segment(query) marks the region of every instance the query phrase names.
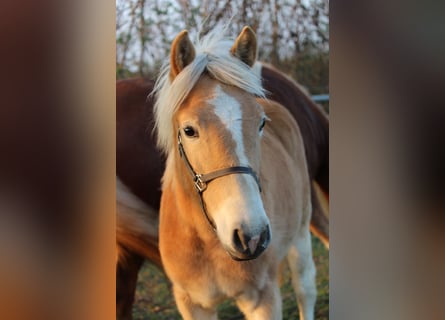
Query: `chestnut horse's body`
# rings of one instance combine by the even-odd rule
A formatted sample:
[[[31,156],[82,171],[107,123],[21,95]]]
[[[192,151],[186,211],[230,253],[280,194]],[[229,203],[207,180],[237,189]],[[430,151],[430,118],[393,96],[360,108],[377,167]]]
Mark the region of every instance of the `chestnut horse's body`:
[[[117,273],[117,313],[119,319],[131,319],[131,310],[138,271],[144,256],[162,268],[157,244],[158,238],[158,213],[160,196],[160,180],[164,167],[165,159],[156,147],[151,135],[154,123],[152,118],[153,98],[147,96],[153,89],[154,82],[150,80],[131,79],[118,81],[117,86],[117,131],[118,221],[117,240],[123,254],[119,263]],[[276,101],[288,109],[298,124],[304,144],[308,171],[310,179],[318,184],[325,194],[329,194],[328,177],[328,121],[326,116],[294,82],[269,66],[257,64],[256,69],[260,74],[269,99]],[[323,213],[314,192],[312,192],[312,230],[328,245],[328,225],[327,218]],[[265,130],[270,130],[274,125],[269,122]],[[286,173],[282,167],[281,175]]]

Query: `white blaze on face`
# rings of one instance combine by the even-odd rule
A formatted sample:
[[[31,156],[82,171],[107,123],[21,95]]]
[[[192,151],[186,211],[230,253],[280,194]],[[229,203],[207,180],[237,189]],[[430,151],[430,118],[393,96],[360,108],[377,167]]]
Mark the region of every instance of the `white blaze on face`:
[[[217,231],[221,241],[226,244],[231,244],[234,230],[242,227],[253,236],[262,232],[269,222],[264,210],[257,183],[251,175],[245,174],[230,175],[231,179],[230,184],[224,192],[227,192],[226,197],[216,206],[212,215],[217,227]],[[241,105],[238,100],[226,94],[218,84],[215,89],[215,98],[209,101],[209,104],[213,105],[215,113],[230,133],[236,145],[235,149],[236,157],[240,163],[236,165],[249,166],[249,162],[245,152],[243,137],[243,126]],[[236,175],[236,183],[233,182],[235,177]]]
[[[245,154],[242,130],[242,112],[240,103],[234,98],[228,95],[223,91],[219,85],[215,87],[215,93],[216,97],[208,102],[214,106],[216,115],[218,116],[226,128],[232,135],[232,137],[236,144],[236,149],[235,151],[240,165],[248,165],[249,163],[246,155]]]

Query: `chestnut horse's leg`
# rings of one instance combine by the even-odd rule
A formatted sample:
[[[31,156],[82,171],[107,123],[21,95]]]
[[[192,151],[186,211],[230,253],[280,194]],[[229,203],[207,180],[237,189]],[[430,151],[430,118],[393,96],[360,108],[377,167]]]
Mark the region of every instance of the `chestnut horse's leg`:
[[[173,288],[176,303],[179,311],[183,319],[184,320],[193,320],[197,319],[208,320],[217,320],[217,313],[216,309],[208,309],[204,308],[200,305],[192,302],[189,296],[186,292],[174,285]]]
[[[326,197],[326,195],[320,187],[320,192],[316,192],[316,191],[313,185],[311,187],[311,192],[312,212],[310,228],[311,232],[320,239],[327,249],[329,249],[329,219],[326,214],[320,202],[319,197]]]
[[[132,320],[132,310],[134,299],[138,273],[144,261],[144,258],[138,255],[129,252],[125,256],[125,261],[118,263],[116,273],[116,314],[118,320]]]
[[[314,320],[314,311],[317,294],[315,279],[316,271],[312,255],[312,251],[311,236],[309,230],[302,229],[295,237],[294,242],[289,251],[287,257],[292,277],[292,283],[296,294],[300,317],[301,320]]]
[[[243,295],[237,298],[236,302],[239,308],[246,317],[247,320],[267,320],[271,319],[278,320],[282,319],[282,303],[280,290],[277,279],[269,280],[265,287],[263,287],[261,291],[244,292]]]

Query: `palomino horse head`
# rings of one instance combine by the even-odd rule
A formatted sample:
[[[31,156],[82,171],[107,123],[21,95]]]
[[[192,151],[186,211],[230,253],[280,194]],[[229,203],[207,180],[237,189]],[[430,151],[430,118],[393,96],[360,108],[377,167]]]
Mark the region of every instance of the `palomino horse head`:
[[[172,43],[170,63],[157,85],[158,95],[155,110],[158,134],[158,143],[170,157],[175,154],[176,171],[180,172],[178,182],[192,194],[190,198],[201,201],[201,210],[214,230],[223,247],[233,259],[244,260],[256,258],[266,249],[270,241],[270,223],[263,206],[259,179],[261,152],[261,139],[265,122],[267,118],[263,109],[255,98],[264,96],[259,77],[253,72],[252,67],[255,62],[257,46],[255,34],[250,28],[245,27],[236,40],[227,47],[227,41],[213,41],[221,30],[216,30],[213,35],[206,37],[207,43],[199,43],[196,49],[189,39],[187,31],[182,31]]]

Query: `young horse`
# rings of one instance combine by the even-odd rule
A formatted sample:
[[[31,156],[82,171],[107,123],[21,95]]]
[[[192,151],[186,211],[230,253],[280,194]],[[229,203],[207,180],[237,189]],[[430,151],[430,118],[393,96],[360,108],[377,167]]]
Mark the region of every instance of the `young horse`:
[[[315,276],[309,228],[311,212],[311,190],[303,142],[296,122],[286,109],[276,103],[265,101],[260,79],[251,68],[256,58],[256,39],[252,29],[245,27],[232,46],[228,41],[222,40],[222,30],[217,28],[201,40],[196,51],[186,31],[181,32],[172,43],[170,64],[164,68],[155,88],[157,98],[155,112],[158,144],[167,155],[160,210],[159,245],[164,268],[173,285],[174,295],[180,312],[184,319],[216,319],[216,306],[223,298],[233,298],[248,319],[281,319],[281,301],[277,276],[279,264],[287,255],[300,312],[300,319],[312,319],[316,297]]]
[[[146,95],[154,89],[154,80],[135,78],[117,81],[116,87],[117,137],[116,146],[117,168],[117,242],[120,253],[117,269],[117,318],[121,320],[132,320],[132,308],[139,269],[145,258],[154,263],[162,269],[160,254],[158,248],[158,229],[159,219],[158,214],[161,194],[160,189],[160,181],[165,168],[163,155],[159,151],[151,134],[154,125],[153,114],[154,98]],[[329,123],[326,115],[294,81],[269,65],[257,61],[253,69],[261,76],[263,88],[266,90],[268,99],[278,102],[290,112],[298,124],[304,143],[309,178],[321,188],[322,193],[311,192],[312,202],[311,231],[316,235],[328,246],[328,218],[321,208],[318,196],[329,196]]]

